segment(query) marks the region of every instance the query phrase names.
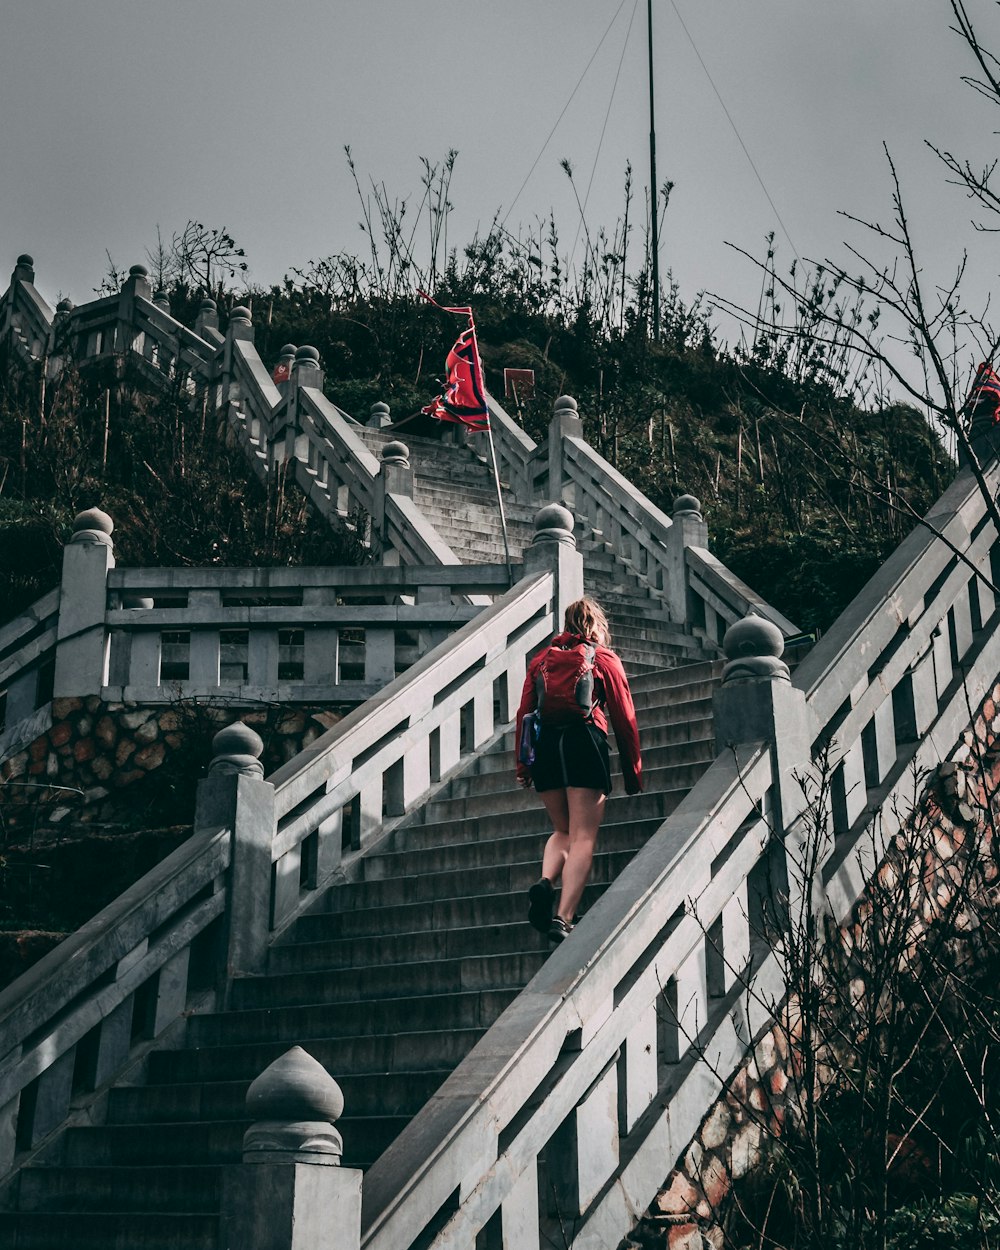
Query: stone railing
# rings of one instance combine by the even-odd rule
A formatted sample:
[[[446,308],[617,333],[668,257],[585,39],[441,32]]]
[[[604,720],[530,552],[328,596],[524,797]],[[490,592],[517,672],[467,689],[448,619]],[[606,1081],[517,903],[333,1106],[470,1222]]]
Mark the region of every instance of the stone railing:
[[[215,303],[204,299],[193,332],[172,319],[164,293],[152,293],[145,267],[133,265],[120,293],[77,308],[64,300],[54,315],[35,290],[32,258],[21,257],[0,307],[0,326],[17,325],[19,345],[29,360],[50,356],[50,371],[63,351],[85,361],[127,353],[154,373],[200,391],[211,407],[222,407],[256,477],[266,483],[275,471],[289,472],[323,516],[351,531],[387,563],[457,565],[460,560],[413,502],[413,483],[405,443],[390,444],[380,462],[357,434],[358,423],[323,395],[323,373],[316,348],[285,345],[278,358],[285,381],[275,382],[254,346],[251,312],[246,306],[231,309],[224,337]],[[790,621],[764,603],[707,552],[707,535],[695,498],[681,496],[683,517],[668,517],[586,443],[575,400],[565,395],[557,399],[547,442],[539,448],[493,398],[488,399],[499,474],[522,503],[560,501],[667,605],[672,618],[718,648],[726,628],[750,609],[775,622],[787,636],[797,631]],[[485,436],[468,435],[477,447]]]
[[[519,500],[530,501],[552,498],[547,490],[548,461],[539,455],[538,446],[491,395],[487,399],[499,474],[502,482],[507,483]]]
[[[111,518],[95,508],[78,516],[72,540],[65,549],[61,584],[0,632],[0,759],[51,727],[51,698],[99,697],[105,703],[157,704],[210,699],[236,706],[272,703],[350,705],[364,702],[509,587],[503,566],[445,564],[310,568],[123,569],[114,567]]]
[[[727,666],[714,711],[719,758],[593,909],[365,1177],[362,1245],[371,1250],[402,1250],[433,1228],[421,1246],[473,1245],[480,1233],[531,1250],[558,1225],[571,1246],[618,1245],[647,1205],[748,1047],[768,1024],[784,993],[778,960],[762,941],[765,909],[796,892],[794,846],[810,816],[799,778],[808,774],[825,743],[832,743],[832,803],[820,884],[837,919],[844,918],[915,801],[912,773],[946,758],[1000,671],[997,604],[988,580],[1000,546],[972,476],[963,475],[927,517],[945,540],[925,528],[913,532],[796,671],[793,682],[782,659],[782,630],[755,616],[726,631]]]
[[[48,728],[52,717],[48,709],[51,701],[58,619],[59,591],[55,588],[0,631],[0,759],[10,750],[15,750],[25,741]]]
[[[51,343],[51,332],[54,316],[53,311],[35,288],[33,260],[31,256],[24,254],[18,257],[7,295],[0,306],[0,342],[9,347],[17,358],[28,364],[41,362],[48,356]]]
[[[488,598],[507,589],[506,571],[498,566],[388,567],[237,569],[114,569],[107,578],[110,603],[105,620],[110,642],[107,683],[99,691],[105,701],[153,704],[180,699],[225,698],[234,704],[275,703],[356,704],[372,697],[435,644],[482,610],[468,602],[469,594]]]
[[[202,829],[142,879],[0,993],[0,1018],[4,1019],[0,1071],[0,1170],[6,1173],[18,1152],[33,1150],[64,1123],[72,1105],[101,1089],[132,1059],[185,1014],[217,980],[220,949],[216,934],[226,907],[226,877],[230,853],[229,829]]]
[[[557,506],[541,512],[524,579],[473,622],[469,622],[267,781],[262,779],[260,738],[240,723],[216,735],[209,777],[200,784],[193,837],[0,995],[5,1045],[0,1060],[0,1159],[6,1171],[17,1152],[34,1150],[64,1121],[71,1104],[99,1091],[151,1041],[184,1016],[197,991],[212,992],[230,976],[259,969],[272,934],[288,925],[344,865],[425,798],[513,718],[530,653],[554,628],[566,605],[582,593],[582,569],[572,536],[572,518]],[[86,1064],[77,1050],[86,1038]]]

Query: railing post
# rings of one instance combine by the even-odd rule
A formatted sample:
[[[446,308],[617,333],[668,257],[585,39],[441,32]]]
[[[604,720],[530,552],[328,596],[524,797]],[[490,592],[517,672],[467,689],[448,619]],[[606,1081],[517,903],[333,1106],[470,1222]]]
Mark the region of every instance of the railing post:
[[[299,411],[299,387],[308,387],[322,390],[324,377],[318,350],[314,347],[306,345],[296,349],[287,395],[286,422],[283,453],[275,446],[275,460],[299,458],[305,464],[308,460],[307,439],[302,430],[302,423]]]
[[[333,1123],[343,1114],[343,1095],[337,1083],[313,1057],[296,1045],[272,1064],[251,1083],[246,1096],[247,1111],[255,1120],[243,1138],[243,1163],[229,1167],[224,1174],[219,1250],[358,1250],[360,1245],[362,1171],[340,1167],[342,1140]]]
[[[238,386],[234,381],[234,358],[233,343],[237,341],[254,342],[254,330],[250,308],[239,306],[232,310],[228,322],[224,346],[221,379],[223,401],[240,406],[241,397]]]
[[[534,519],[535,532],[531,544],[524,552],[524,571],[526,576],[545,571],[551,571],[555,581],[553,600],[554,629],[561,629],[566,608],[583,595],[583,560],[574,536],[574,517],[568,509],[557,503],[551,503],[540,509]]]
[[[686,494],[680,496],[674,501],[671,527],[668,533],[665,546],[666,592],[671,619],[680,624],[689,624],[691,619],[688,589],[689,584],[686,551],[690,547],[708,548],[708,530],[700,510],[700,502],[694,495]]]
[[[15,283],[19,281],[24,281],[34,285],[35,278],[35,274],[33,257],[28,254],[22,254],[18,256],[11,278],[11,284]]]
[[[136,330],[135,300],[137,296],[152,301],[152,288],[146,267],[140,264],[131,266],[128,276],[121,287],[118,306],[118,330],[116,350],[123,352],[131,349]]]
[[[786,907],[797,915],[801,891],[809,887],[803,876],[799,823],[806,804],[800,780],[810,767],[813,734],[804,693],[791,684],[788,667],[783,660],[784,639],[780,628],[763,618],[751,614],[728,628],[722,644],[728,662],[723,671],[722,685],[712,699],[717,753],[762,742],[770,744],[773,778],[762,812],[772,836],[771,856],[765,855],[768,876],[753,887],[763,894],[751,904],[755,913],[762,904],[779,923]]]
[[[198,336],[210,342],[215,342],[220,337],[219,333],[218,312],[216,302],[207,295],[201,302],[195,324],[195,331]]]
[[[576,401],[572,396],[564,395],[556,399],[552,418],[549,425],[548,451],[549,469],[549,484],[548,493],[550,498],[559,500],[570,509],[576,509],[575,488],[565,471],[563,441],[565,437],[583,438],[583,424],[578,414]]]
[[[390,407],[385,403],[381,401],[377,401],[371,405],[369,417],[366,423],[368,428],[381,429],[391,425],[392,421],[391,418]]]
[[[413,474],[409,459],[409,449],[405,443],[395,440],[385,444],[382,449],[380,470],[374,482],[374,513],[372,519],[373,530],[381,545],[383,565],[394,566],[400,564],[400,554],[389,542],[385,507],[387,494],[393,493],[413,498]]]
[[[723,647],[728,662],[723,671],[722,684],[712,700],[717,752],[732,746],[763,741],[770,743],[774,757],[774,776],[780,802],[775,805],[774,817],[793,820],[799,814],[798,787],[792,783],[792,774],[803,770],[810,763],[812,735],[809,731],[805,695],[791,684],[788,666],[783,660],[784,640],[781,629],[763,617],[749,615],[726,630]]]
[[[98,508],[79,513],[74,522],[74,533],[64,550],[58,621],[53,696],[57,698],[96,695],[107,682],[107,673],[109,636],[105,625],[107,601],[107,574],[115,565],[111,535],[114,527],[111,518]]]
[[[291,381],[297,347],[293,344],[285,344],[280,348],[278,358],[272,376],[279,391],[283,397],[287,396],[292,385]]]
[[[226,979],[259,970],[266,954],[270,925],[272,863],[271,852],[275,824],[274,787],[263,780],[263,768],[259,759],[264,746],[259,736],[246,725],[238,721],[217,733],[213,740],[213,758],[207,778],[199,783],[194,830],[229,828],[232,836],[225,934]]]

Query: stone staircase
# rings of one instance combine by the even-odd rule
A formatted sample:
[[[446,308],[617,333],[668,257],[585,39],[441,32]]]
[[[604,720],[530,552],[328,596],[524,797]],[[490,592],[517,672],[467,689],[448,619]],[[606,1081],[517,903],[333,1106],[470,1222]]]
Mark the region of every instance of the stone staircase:
[[[249,1082],[293,1044],[301,1045],[335,1076],[345,1093],[344,1164],[365,1167],[376,1159],[546,960],[550,945],[525,922],[525,890],[537,877],[547,822],[537,797],[515,787],[512,732],[508,730],[383,845],[361,861],[360,878],[327,891],[321,910],[300,918],[271,955],[265,973],[236,981],[227,1010],[190,1018],[179,1048],[152,1052],[142,1082],[111,1089],[104,1122],[69,1127],[20,1170],[0,1219],[0,1249],[43,1250],[73,1247],[125,1250],[215,1250],[223,1167],[239,1162],[247,1120],[243,1103]],[[684,645],[670,628],[643,616],[633,587],[614,587],[611,571],[604,570],[613,629],[628,671],[649,666],[632,681],[642,735],[646,791],[630,798],[618,790],[609,803],[584,912],[674,808],[714,758],[710,700],[722,668],[717,660],[674,666]]]
[[[401,436],[408,448],[414,476],[414,500],[463,563],[503,563],[504,549],[494,478],[488,465],[472,448],[445,444],[436,439],[407,435]],[[671,622],[665,608],[633,574],[604,540],[584,531],[576,537],[583,556],[586,592],[599,600],[612,621],[615,646],[632,675],[702,658],[705,645]],[[507,485],[502,486],[511,560],[519,563],[533,535],[533,521],[538,505],[518,503]],[[374,454],[379,455],[386,444],[396,438],[394,434],[361,426],[356,431]]]
[[[414,500],[444,540],[465,563],[503,563],[505,557],[495,484],[490,467],[471,447],[451,444],[432,438],[361,427],[355,431],[374,455],[379,456],[386,443],[399,440],[407,446],[414,477]],[[503,492],[511,561],[520,562],[524,548],[530,543],[533,532],[533,518],[538,506],[519,504],[505,485]]]

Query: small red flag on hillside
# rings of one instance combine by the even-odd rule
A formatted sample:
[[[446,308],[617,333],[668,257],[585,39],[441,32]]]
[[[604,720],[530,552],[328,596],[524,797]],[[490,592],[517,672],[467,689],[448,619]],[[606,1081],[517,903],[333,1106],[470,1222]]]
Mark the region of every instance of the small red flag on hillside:
[[[972,420],[984,417],[992,417],[994,422],[1000,421],[1000,378],[986,361],[979,365],[974,383],[963,410]]]
[[[464,424],[475,430],[484,431],[489,429],[489,415],[473,316],[471,307],[443,307],[423,292],[417,293],[443,311],[468,317],[468,326],[458,337],[446,360],[447,378],[444,391],[420,411],[439,419]]]

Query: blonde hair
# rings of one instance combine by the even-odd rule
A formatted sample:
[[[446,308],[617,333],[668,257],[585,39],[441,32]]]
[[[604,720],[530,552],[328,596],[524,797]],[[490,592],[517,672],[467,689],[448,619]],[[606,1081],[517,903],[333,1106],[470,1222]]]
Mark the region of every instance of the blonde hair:
[[[609,625],[604,610],[594,601],[585,597],[569,605],[565,610],[564,625],[565,631],[592,640],[605,647],[611,647],[611,638]]]

